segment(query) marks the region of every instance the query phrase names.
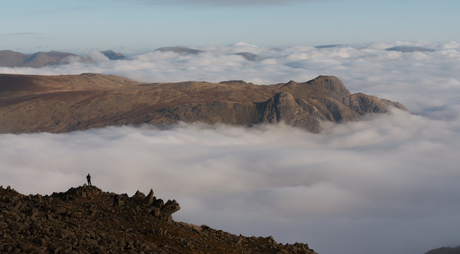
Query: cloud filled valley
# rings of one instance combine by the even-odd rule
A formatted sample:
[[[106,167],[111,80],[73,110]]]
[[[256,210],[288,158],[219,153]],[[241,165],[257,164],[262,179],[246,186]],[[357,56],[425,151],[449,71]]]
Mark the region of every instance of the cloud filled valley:
[[[51,75],[93,72],[121,76],[144,82],[173,82],[191,80],[215,82],[226,80],[243,80],[263,85],[293,80],[303,82],[321,75],[336,75],[351,92],[361,92],[403,103],[411,113],[394,109],[387,115],[369,115],[364,121],[339,124],[323,123],[321,133],[315,134],[283,125],[262,125],[249,128],[222,125],[186,124],[182,123],[160,129],[145,125],[103,128],[62,134],[0,134],[0,175],[3,185],[10,185],[23,194],[36,193],[49,194],[83,184],[86,173],[91,173],[95,185],[104,190],[133,195],[136,190],[147,192],[151,188],[160,196],[177,200],[183,209],[174,215],[175,220],[222,229],[236,234],[272,236],[279,242],[304,242],[321,254],[346,253],[396,253],[421,254],[433,248],[460,245],[457,237],[460,233],[460,170],[460,116],[460,43],[394,42],[326,47],[286,47],[273,49],[238,43],[229,46],[196,48],[203,52],[192,54],[156,51],[131,56],[124,60],[110,61],[94,52],[90,54],[95,63],[73,62],[69,64],[39,68],[0,68],[0,73],[37,74]],[[384,50],[401,45],[431,49],[408,52]]]

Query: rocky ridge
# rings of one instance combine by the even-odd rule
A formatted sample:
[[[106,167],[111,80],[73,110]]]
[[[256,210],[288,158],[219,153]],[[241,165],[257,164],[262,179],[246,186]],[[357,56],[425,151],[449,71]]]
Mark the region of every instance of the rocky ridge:
[[[119,77],[96,74],[45,76],[0,74],[0,133],[50,132],[57,133],[111,126],[148,124],[157,125],[176,123],[180,121],[187,122],[203,122],[209,124],[219,123],[249,126],[256,124],[284,122],[292,126],[302,128],[312,132],[321,131],[320,121],[344,122],[360,120],[362,116],[371,113],[385,113],[391,107],[407,110],[402,104],[360,93],[351,94],[336,76],[320,76],[307,82],[300,83],[293,81],[271,85],[257,85],[236,80],[217,83],[202,82],[158,83],[144,84]]]
[[[279,244],[271,237],[253,237],[238,236],[219,230],[213,229],[205,225],[199,226],[172,220],[171,214],[179,210],[181,206],[174,200],[169,200],[165,203],[155,197],[152,189],[147,196],[138,191],[131,198],[126,194],[117,194],[109,192],[105,192],[94,186],[85,185],[75,188],[71,188],[67,191],[44,196],[39,194],[33,195],[22,195],[10,187],[4,188],[0,185],[0,252],[5,253],[303,253],[312,254],[316,253],[305,244]],[[119,196],[118,206],[114,202],[115,194]]]

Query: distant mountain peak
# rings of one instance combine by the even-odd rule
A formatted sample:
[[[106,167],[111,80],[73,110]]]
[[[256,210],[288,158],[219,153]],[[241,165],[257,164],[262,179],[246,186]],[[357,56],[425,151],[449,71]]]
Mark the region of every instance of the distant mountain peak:
[[[106,51],[101,51],[101,53],[111,60],[122,60],[126,58],[123,54],[115,52],[111,50],[104,50]]]
[[[313,132],[317,132],[321,130],[319,120],[337,122],[356,121],[367,113],[388,113],[388,106],[407,110],[402,104],[360,93],[351,94],[336,76],[320,76],[307,82],[299,83],[294,81],[272,85],[257,85],[236,80],[218,83],[200,82],[195,81],[191,82],[143,84],[120,77],[89,73],[80,75],[38,76],[0,74],[0,133],[49,132],[64,132],[115,125],[136,124],[167,124],[179,122],[202,122],[210,124],[219,123],[250,126],[256,124],[281,122]]]
[[[395,47],[388,48],[384,50],[390,51],[407,52],[435,52],[436,50],[428,48],[415,46],[393,46]]]
[[[159,48],[156,50],[163,52],[172,52],[184,55],[192,55],[201,53],[203,51],[195,49],[184,47],[161,47],[163,48]]]

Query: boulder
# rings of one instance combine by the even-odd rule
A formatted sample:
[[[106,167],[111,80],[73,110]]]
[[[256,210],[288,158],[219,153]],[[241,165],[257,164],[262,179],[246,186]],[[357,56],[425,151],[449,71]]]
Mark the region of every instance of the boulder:
[[[141,192],[138,189],[135,194],[131,197],[132,200],[138,202],[142,202],[145,198],[145,194]]]
[[[154,193],[152,188],[149,193],[145,198],[143,201],[143,203],[147,206],[149,206],[153,204],[155,196],[154,198]]]
[[[75,236],[74,232],[71,231],[67,229],[61,228],[61,229],[57,231],[57,235],[61,238],[63,238],[63,239],[68,237]]]
[[[162,199],[157,199],[153,202],[152,206],[156,207],[160,209],[164,206],[164,203]]]
[[[176,212],[180,210],[180,207],[176,200],[168,200],[165,205],[161,208],[161,212],[162,214],[171,215],[171,214]]]

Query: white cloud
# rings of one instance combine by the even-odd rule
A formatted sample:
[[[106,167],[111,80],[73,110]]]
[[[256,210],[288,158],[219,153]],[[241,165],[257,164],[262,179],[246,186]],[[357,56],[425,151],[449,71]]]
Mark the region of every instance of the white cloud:
[[[102,53],[99,51],[95,50],[89,53],[89,55],[90,59],[95,62],[100,62],[109,61],[109,58],[107,57]]]
[[[169,52],[156,51],[136,56],[124,61],[103,61],[95,63],[73,63],[69,65],[37,69],[25,68],[0,68],[1,73],[62,74],[98,72],[123,76],[147,82],[168,82],[190,80],[203,80],[215,82],[232,79],[241,79],[261,84],[270,84],[292,80],[303,81],[325,74],[338,76],[353,93],[359,91],[402,102],[415,114],[394,110],[388,115],[373,115],[360,122],[341,124],[324,123],[321,134],[313,134],[282,125],[271,125],[249,128],[218,125],[181,124],[162,131],[149,127],[116,127],[63,134],[38,134],[0,135],[0,180],[24,193],[52,193],[83,184],[87,173],[92,173],[94,184],[107,191],[127,192],[131,196],[137,189],[146,192],[152,187],[158,197],[177,199],[183,209],[173,216],[178,220],[220,228],[239,234],[273,236],[280,242],[306,242],[319,253],[398,253],[419,254],[438,247],[459,245],[460,173],[458,169],[460,149],[460,50],[457,43],[437,44],[422,42],[416,44],[398,42],[353,46],[339,46],[334,48],[290,47],[271,49],[240,43],[222,47],[214,46],[198,48],[206,53],[184,56]],[[435,52],[412,53],[392,52],[383,49],[401,45],[435,48]],[[265,57],[263,61],[247,61],[234,53],[248,52]]]

